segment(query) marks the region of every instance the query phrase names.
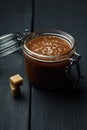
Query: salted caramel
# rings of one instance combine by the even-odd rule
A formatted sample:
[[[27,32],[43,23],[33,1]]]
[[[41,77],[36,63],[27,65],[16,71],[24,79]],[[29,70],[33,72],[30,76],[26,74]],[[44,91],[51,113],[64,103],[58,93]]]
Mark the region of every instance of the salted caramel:
[[[70,51],[71,49],[71,45],[66,39],[56,36],[49,35],[51,36],[47,35],[45,36],[40,36],[33,39],[27,44],[28,49],[33,52],[38,54],[48,56],[52,56],[61,55],[66,53]]]
[[[76,49],[75,43],[73,37],[69,35],[66,33],[60,31],[54,32],[49,32],[49,31],[45,33],[41,32],[32,34],[28,36],[27,37],[25,40],[24,49],[23,47],[23,52],[25,61],[26,69],[26,73],[28,77],[29,81],[30,82],[34,85],[40,88],[49,89],[57,88],[61,87],[70,82],[66,74],[66,69],[67,67],[70,63],[69,59],[73,57],[75,49]]]

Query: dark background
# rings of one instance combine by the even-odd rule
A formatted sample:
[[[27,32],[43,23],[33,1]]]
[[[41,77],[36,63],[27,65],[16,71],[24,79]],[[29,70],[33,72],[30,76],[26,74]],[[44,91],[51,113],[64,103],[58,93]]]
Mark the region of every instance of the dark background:
[[[0,130],[28,130],[28,123],[32,124],[31,125],[31,130],[87,130],[87,4],[86,0],[35,0],[35,13],[34,26],[34,30],[51,29],[57,29],[62,30],[70,34],[75,37],[77,44],[77,49],[78,53],[80,53],[82,57],[80,61],[81,71],[84,78],[80,85],[80,89],[75,92],[68,90],[46,91],[40,90],[32,86],[32,94],[31,92],[32,100],[30,105],[29,100],[30,93],[29,84],[26,76],[23,56],[21,50],[0,59]],[[30,30],[31,26],[32,8],[32,0],[14,0],[16,1],[10,0],[0,0],[0,35],[15,32],[23,32],[26,27]],[[24,78],[24,82],[21,88],[22,97],[15,99],[12,97],[9,84],[9,77],[18,73]],[[28,122],[28,116],[29,108],[31,108],[31,122]]]

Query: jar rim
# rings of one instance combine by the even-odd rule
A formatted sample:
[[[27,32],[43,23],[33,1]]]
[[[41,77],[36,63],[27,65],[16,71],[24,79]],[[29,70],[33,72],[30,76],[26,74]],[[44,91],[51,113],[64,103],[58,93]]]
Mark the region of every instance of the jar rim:
[[[63,61],[67,59],[69,59],[69,58],[75,51],[76,47],[76,43],[74,37],[67,33],[63,31],[59,30],[43,30],[39,31],[35,31],[37,32],[27,34],[27,36],[24,41],[24,45],[23,49],[24,53],[25,53],[30,57],[34,59],[39,61],[50,62],[54,62]],[[42,55],[34,52],[28,49],[30,48],[27,48],[27,42],[28,44],[30,40],[31,41],[34,37],[35,38],[39,36],[46,36],[44,35],[48,36],[46,35],[51,36],[49,35],[53,36],[57,36],[66,40],[71,44],[71,49],[66,53],[58,55],[52,56]]]

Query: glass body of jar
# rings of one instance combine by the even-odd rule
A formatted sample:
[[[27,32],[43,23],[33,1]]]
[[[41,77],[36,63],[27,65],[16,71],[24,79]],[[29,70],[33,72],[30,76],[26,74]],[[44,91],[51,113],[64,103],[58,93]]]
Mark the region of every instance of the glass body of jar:
[[[45,31],[41,31],[29,34],[28,33],[24,41],[24,45],[23,50],[25,62],[26,68],[26,72],[30,82],[34,85],[40,88],[49,89],[53,89],[63,87],[67,87],[69,85],[70,81],[66,73],[67,68],[69,67],[72,61],[74,61],[73,57],[75,57],[76,51],[76,43],[74,38],[70,35],[62,31],[56,30],[49,30]],[[68,44],[69,42],[71,46],[71,50],[68,52],[62,55],[54,56],[41,56],[43,55],[33,53],[27,46],[31,40],[37,37],[42,36],[46,36],[44,35],[53,36],[57,36],[67,40]]]

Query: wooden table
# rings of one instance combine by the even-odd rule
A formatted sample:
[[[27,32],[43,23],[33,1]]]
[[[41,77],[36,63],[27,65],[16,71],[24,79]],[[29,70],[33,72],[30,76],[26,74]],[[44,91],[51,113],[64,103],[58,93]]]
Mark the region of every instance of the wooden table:
[[[87,9],[86,4],[87,4],[86,0],[82,1],[83,0],[65,0],[67,1],[61,0],[35,0],[34,9],[35,13],[34,22],[34,30],[51,29],[57,29],[62,30],[74,36],[76,40],[78,48],[78,52],[81,54],[82,58],[80,61],[81,70],[84,77],[80,85],[80,89],[78,91],[74,91],[63,89],[65,90],[60,90],[46,91],[38,89],[32,85],[30,90],[29,82],[26,75],[25,70],[24,57],[23,59],[22,50],[16,52],[0,59],[0,130],[25,130],[29,129],[34,130],[87,130]],[[0,5],[0,35],[13,32],[23,32],[25,28],[31,29],[32,7],[32,0],[18,1],[17,0],[13,1],[9,0],[10,1],[1,0]],[[23,85],[21,88],[22,97],[14,99],[11,94],[9,83],[9,77],[18,73],[23,77],[24,81]],[[65,87],[69,86],[65,83]]]

